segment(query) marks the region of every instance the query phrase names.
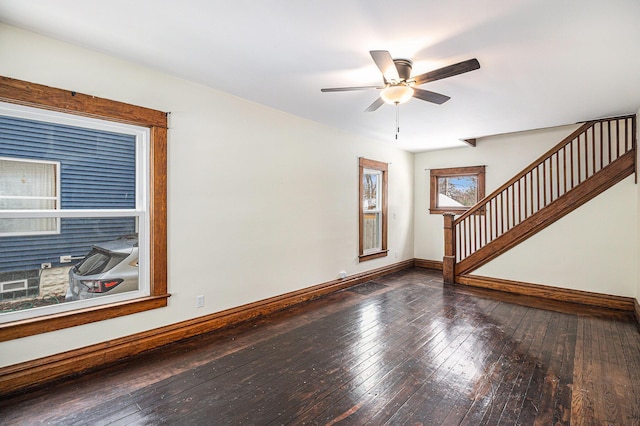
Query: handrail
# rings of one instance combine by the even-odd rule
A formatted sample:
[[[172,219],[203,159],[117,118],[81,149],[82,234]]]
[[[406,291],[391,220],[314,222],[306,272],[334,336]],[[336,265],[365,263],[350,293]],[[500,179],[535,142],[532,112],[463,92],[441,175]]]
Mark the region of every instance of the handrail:
[[[574,189],[584,181],[605,168],[628,152],[635,149],[636,144],[635,131],[635,115],[588,121],[581,125],[567,137],[546,152],[519,173],[479,202],[454,221],[452,215],[445,222],[445,229],[450,226],[451,232],[445,232],[445,259],[448,272],[453,269],[454,265],[490,243],[525,221],[530,217]]]
[[[570,142],[587,129],[591,127],[595,121],[586,122],[556,145],[543,154],[536,160],[500,187],[479,201],[462,215],[454,221],[455,223],[459,223],[467,217],[477,213],[487,201],[493,198],[519,180],[525,175],[537,167],[541,163],[543,162]]]

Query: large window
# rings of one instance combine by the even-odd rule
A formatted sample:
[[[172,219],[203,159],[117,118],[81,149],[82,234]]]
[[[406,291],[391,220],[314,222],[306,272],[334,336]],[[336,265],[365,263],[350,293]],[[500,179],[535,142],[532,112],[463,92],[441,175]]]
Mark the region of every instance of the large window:
[[[360,261],[386,256],[387,252],[387,179],[388,167],[386,163],[360,158],[359,163],[359,257]]]
[[[430,214],[457,213],[463,213],[475,204],[485,196],[485,166],[475,166],[471,167],[466,167],[430,169]]]
[[[2,77],[0,84],[0,227],[0,341],[39,333],[166,306],[166,113]]]

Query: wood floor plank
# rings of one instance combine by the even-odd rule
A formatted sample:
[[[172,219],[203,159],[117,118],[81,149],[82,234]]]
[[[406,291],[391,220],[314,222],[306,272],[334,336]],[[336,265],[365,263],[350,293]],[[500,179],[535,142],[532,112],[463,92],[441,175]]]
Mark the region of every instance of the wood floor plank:
[[[640,383],[640,351],[634,348],[637,337],[637,332],[635,324],[631,326],[619,322],[615,322],[620,334],[619,349],[623,356],[624,360],[624,366],[627,372],[630,384]],[[625,415],[623,417],[628,425],[640,425],[640,387],[631,385],[625,383],[619,385],[624,388],[625,398],[624,411]]]
[[[572,425],[585,425],[594,424],[593,403],[591,397],[593,395],[588,388],[589,384],[589,378],[591,373],[590,366],[590,357],[591,355],[589,338],[591,334],[591,329],[586,317],[579,317],[578,322],[576,342],[576,354],[574,358],[574,375],[572,391],[571,422]]]

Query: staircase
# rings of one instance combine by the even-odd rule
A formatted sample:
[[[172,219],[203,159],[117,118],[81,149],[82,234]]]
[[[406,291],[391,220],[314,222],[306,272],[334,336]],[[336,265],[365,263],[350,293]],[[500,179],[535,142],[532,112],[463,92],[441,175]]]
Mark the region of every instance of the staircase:
[[[443,262],[443,277],[445,282],[454,283],[461,276],[478,268],[540,231],[635,172],[636,123],[635,115],[586,122],[570,135],[507,182],[456,219],[453,214],[444,214],[445,250]]]

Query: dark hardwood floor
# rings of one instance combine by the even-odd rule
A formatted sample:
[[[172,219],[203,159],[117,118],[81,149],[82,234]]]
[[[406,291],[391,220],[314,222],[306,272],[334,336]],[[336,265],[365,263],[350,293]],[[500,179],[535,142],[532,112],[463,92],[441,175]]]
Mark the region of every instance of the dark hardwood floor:
[[[0,424],[112,425],[147,424],[213,425],[228,424],[310,424],[403,425],[591,424],[640,425],[640,338],[634,318],[630,314],[443,284],[440,272],[416,268],[396,273],[243,325],[180,342],[109,367],[0,401]]]

